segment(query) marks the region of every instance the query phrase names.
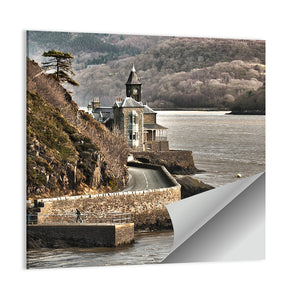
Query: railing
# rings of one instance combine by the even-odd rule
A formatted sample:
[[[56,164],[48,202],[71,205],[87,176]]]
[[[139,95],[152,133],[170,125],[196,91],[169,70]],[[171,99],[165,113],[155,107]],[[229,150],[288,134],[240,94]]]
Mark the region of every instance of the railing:
[[[89,213],[81,213],[79,216],[75,213],[51,214],[41,214],[43,213],[38,214],[37,220],[33,220],[27,217],[27,223],[30,224],[72,224],[76,223],[81,224],[81,223],[96,224],[123,224],[131,222],[131,213],[123,213],[109,212],[105,214],[101,214],[93,213],[87,212]]]
[[[148,144],[155,142],[153,143],[163,141],[167,141],[167,137],[165,136],[156,136],[154,140],[153,141],[151,140],[146,141],[146,143],[150,143]]]
[[[155,139],[155,141],[167,141],[167,136],[156,136]]]

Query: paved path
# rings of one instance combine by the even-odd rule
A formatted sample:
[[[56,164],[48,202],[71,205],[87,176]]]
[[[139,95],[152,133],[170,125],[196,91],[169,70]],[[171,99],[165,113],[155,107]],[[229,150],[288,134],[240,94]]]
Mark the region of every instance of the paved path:
[[[133,167],[129,167],[129,176],[130,176],[127,187],[122,191],[140,191],[150,189],[154,189],[170,187],[172,186],[168,181],[165,176],[164,176],[157,170],[143,168]]]

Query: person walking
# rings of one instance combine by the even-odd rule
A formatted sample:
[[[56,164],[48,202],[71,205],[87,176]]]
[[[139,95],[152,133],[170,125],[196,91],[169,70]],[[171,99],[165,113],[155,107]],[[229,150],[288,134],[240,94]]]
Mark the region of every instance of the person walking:
[[[76,223],[79,222],[81,223],[82,221],[81,216],[80,218],[81,213],[77,208],[76,211],[77,218],[76,219]]]
[[[29,211],[27,211],[27,224],[31,224],[31,215]]]

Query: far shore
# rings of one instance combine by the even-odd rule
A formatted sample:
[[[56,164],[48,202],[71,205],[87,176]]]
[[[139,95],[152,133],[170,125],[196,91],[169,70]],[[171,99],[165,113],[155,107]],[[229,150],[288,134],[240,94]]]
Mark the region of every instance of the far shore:
[[[265,113],[266,112],[257,110],[243,111],[232,111],[228,109],[224,108],[153,108],[154,111],[191,111],[210,112],[225,112],[226,115],[265,115]]]
[[[151,108],[155,111],[226,111],[231,112],[231,110],[224,108],[157,108],[153,107]]]
[[[240,112],[232,111],[225,114],[232,115],[265,115],[265,112],[263,111],[253,110],[255,111],[243,111],[241,112],[239,111]]]

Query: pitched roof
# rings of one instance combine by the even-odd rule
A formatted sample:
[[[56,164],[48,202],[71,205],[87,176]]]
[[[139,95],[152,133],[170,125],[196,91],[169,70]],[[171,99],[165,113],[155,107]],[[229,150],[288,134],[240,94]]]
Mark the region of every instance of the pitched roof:
[[[145,106],[144,104],[144,114],[156,114],[156,112],[152,109],[146,104]]]
[[[168,129],[168,128],[163,126],[159,124],[144,124],[144,129],[147,130],[161,130]]]
[[[99,107],[101,108],[97,108],[93,110],[93,114],[97,114],[101,115],[102,119],[102,123],[106,123],[109,120],[114,118],[113,109],[112,107]]]
[[[139,108],[143,107],[143,104],[141,102],[137,102],[137,101],[130,97],[127,97],[121,101],[116,101],[116,105],[119,107],[135,107]]]

